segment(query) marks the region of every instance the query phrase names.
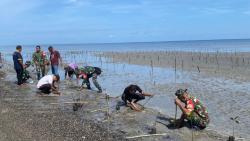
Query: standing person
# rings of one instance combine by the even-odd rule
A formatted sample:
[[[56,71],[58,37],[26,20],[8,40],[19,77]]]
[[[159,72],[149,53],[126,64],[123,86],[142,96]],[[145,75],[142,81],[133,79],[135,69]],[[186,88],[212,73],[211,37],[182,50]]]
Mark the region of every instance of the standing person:
[[[181,109],[182,113],[181,117],[178,121],[177,123],[178,127],[180,127],[184,126],[185,120],[186,119],[192,128],[193,127],[197,127],[201,129],[202,129],[206,128],[209,122],[209,118],[208,113],[206,109],[203,105],[197,98],[193,97],[187,93],[187,89],[183,90],[184,89],[178,89],[175,94],[177,98],[175,100],[175,104]]]
[[[2,63],[3,63],[2,59],[2,55],[0,51],[0,68],[2,68]]]
[[[129,86],[125,88],[121,98],[122,98],[122,99],[125,103],[126,105],[130,107],[134,110],[137,111],[141,111],[141,109],[139,105],[136,103],[139,101],[145,99],[145,96],[152,96],[154,95],[143,92],[141,88],[137,85],[129,85]]]
[[[16,45],[16,50],[13,54],[14,69],[15,69],[17,76],[17,81],[18,79],[17,83],[19,86],[23,84],[23,82],[22,78],[24,66],[23,63],[23,58],[21,54],[22,48],[21,44],[20,46],[19,44],[17,47]]]
[[[45,68],[48,63],[47,56],[46,58],[46,53],[42,51],[41,52],[41,48],[38,44],[36,47],[36,51],[33,54],[33,58],[32,56],[33,60],[34,64],[35,64],[37,76],[37,80],[40,80],[42,74],[42,77],[46,75]]]
[[[60,76],[58,75],[47,75],[43,77],[38,81],[37,88],[38,89],[43,93],[46,94],[50,94],[52,92],[55,94],[61,95],[60,94],[59,90],[58,92],[58,87],[55,86],[55,83],[60,81]]]
[[[61,65],[62,63],[62,59],[59,52],[56,50],[55,51],[51,45],[48,49],[50,53],[50,58],[51,64],[52,74],[58,74],[59,60],[60,60]]]
[[[87,85],[87,89],[91,89],[90,84],[89,78],[93,77],[92,78],[93,83],[98,90],[98,93],[102,93],[102,89],[97,80],[97,78],[102,72],[102,70],[98,67],[86,66],[82,68],[79,68],[79,74],[77,74],[77,77],[78,79],[81,78],[83,79],[82,86],[80,87],[83,87],[85,83]]]

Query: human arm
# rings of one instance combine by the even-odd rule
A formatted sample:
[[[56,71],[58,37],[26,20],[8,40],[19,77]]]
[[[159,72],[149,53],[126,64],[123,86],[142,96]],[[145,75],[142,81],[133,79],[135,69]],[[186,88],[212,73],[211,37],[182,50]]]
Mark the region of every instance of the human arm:
[[[38,65],[37,57],[35,53],[33,53],[32,58],[33,63],[36,65]]]
[[[53,82],[51,88],[53,93],[56,94],[60,95],[60,93],[58,89],[59,88],[55,86],[55,82]]]
[[[59,52],[57,50],[57,55],[60,61],[60,64],[63,65],[62,58]]]
[[[154,94],[146,93],[147,92],[142,92],[142,95],[147,96],[154,96]]]
[[[76,73],[76,74],[77,86],[79,83],[79,78],[80,80],[79,74]]]
[[[139,86],[135,85],[135,87],[136,91],[137,91],[143,95],[146,96],[153,96],[153,94],[150,94],[142,91],[142,90]]]
[[[22,68],[23,69],[25,67],[23,63],[23,59],[20,53],[18,53],[17,58],[19,64]]]
[[[49,65],[50,64],[47,56],[45,52],[43,52],[43,55],[44,65]]]
[[[175,104],[180,108],[184,115],[188,115],[187,116],[191,114],[191,113],[194,109],[194,108],[191,104],[186,106],[189,108],[186,108],[184,104],[179,100],[181,99],[176,98],[175,100]]]
[[[65,80],[67,78],[68,68],[69,67],[66,67],[64,68],[65,72]]]
[[[134,86],[135,90],[142,94],[142,90],[139,86],[135,85]]]

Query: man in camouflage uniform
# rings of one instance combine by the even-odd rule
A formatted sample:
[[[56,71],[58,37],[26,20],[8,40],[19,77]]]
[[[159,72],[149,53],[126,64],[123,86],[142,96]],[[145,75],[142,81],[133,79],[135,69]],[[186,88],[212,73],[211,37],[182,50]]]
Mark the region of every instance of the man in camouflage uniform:
[[[201,129],[202,129],[206,128],[209,122],[209,118],[208,113],[206,109],[200,101],[194,97],[190,96],[187,92],[187,90],[180,89],[178,90],[177,90],[175,94],[177,97],[175,100],[175,104],[181,109],[182,113],[182,115],[178,123],[180,124],[177,126],[183,126],[184,122],[186,119],[191,126],[192,127],[197,127]],[[185,106],[183,104],[184,102]]]
[[[37,79],[40,80],[42,74],[42,77],[46,75],[45,68],[46,70],[46,65],[48,65],[48,61],[46,55],[46,53],[42,51],[41,52],[41,48],[38,44],[38,46],[36,46],[36,52],[33,53],[33,63],[35,64],[37,75]]]
[[[97,75],[98,77],[101,73],[102,72],[100,68],[99,67],[85,66],[86,67],[79,68],[79,74],[77,75],[78,79],[81,78],[83,79],[82,86],[82,88],[85,84],[87,85],[87,89],[91,89],[90,84],[89,78],[93,77],[92,78],[93,83],[98,90],[98,93],[102,93],[102,89],[97,80]]]

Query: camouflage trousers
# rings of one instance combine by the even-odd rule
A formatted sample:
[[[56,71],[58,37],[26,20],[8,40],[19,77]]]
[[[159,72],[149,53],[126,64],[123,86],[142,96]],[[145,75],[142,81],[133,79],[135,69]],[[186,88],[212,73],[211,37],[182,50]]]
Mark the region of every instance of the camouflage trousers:
[[[92,76],[92,80],[94,85],[95,85],[95,87],[100,91],[98,92],[102,92],[102,89],[97,80],[97,76],[98,76],[95,72]],[[83,79],[82,86],[86,84],[88,89],[91,89],[90,84],[89,78],[91,77],[91,76],[89,76],[85,79]]]
[[[45,66],[43,65],[38,65],[36,66],[37,80],[40,80],[41,79],[41,75],[42,77],[46,75],[45,72],[46,74],[45,70]]]
[[[209,120],[207,117],[206,119],[199,116],[197,113],[193,111],[187,118],[188,122],[192,125],[190,126],[196,126],[202,129],[206,128],[209,122]]]

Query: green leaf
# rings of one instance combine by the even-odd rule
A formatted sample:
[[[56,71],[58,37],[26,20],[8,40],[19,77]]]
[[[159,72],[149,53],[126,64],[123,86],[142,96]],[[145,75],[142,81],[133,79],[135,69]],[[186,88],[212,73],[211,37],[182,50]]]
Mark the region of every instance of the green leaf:
[[[237,116],[233,119],[235,119],[239,118],[239,116]]]

